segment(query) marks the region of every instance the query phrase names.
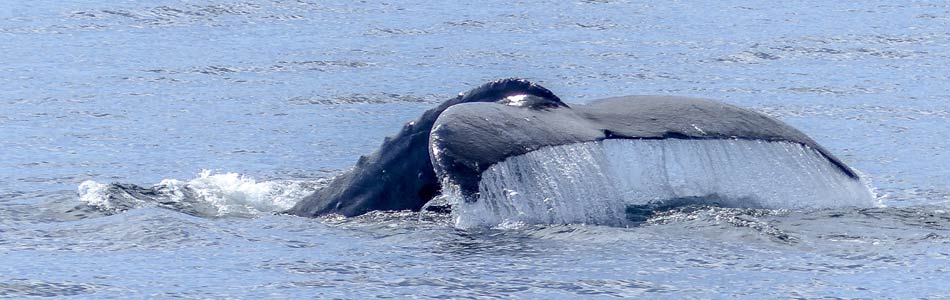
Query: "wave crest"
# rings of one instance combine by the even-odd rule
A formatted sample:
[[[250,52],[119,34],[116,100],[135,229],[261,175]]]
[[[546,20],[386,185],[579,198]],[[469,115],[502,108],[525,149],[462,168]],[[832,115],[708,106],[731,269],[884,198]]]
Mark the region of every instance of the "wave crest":
[[[207,217],[247,216],[284,211],[291,208],[296,202],[317,189],[324,181],[258,181],[247,176],[232,172],[216,174],[209,170],[202,170],[196,178],[186,181],[174,179],[166,179],[148,188],[141,187],[130,184],[115,183],[105,184],[93,181],[85,181],[79,185],[78,190],[82,205],[95,208],[106,213],[116,213],[139,207],[158,207],[170,209],[192,215]]]

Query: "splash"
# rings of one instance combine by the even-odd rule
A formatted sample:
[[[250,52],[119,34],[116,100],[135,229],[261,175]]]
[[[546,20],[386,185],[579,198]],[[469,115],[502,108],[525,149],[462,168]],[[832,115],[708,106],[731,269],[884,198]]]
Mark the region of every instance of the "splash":
[[[849,178],[815,150],[796,143],[749,140],[610,140],[573,144],[546,148],[510,158],[491,167],[483,173],[479,188],[479,200],[473,203],[464,203],[450,183],[443,187],[453,200],[456,226],[463,228],[517,223],[540,224],[564,224],[575,223],[613,225],[629,224],[631,213],[636,214],[638,210],[695,204],[729,207],[778,209],[810,209],[879,206],[865,182]]]
[[[215,174],[209,170],[202,170],[195,179],[184,181],[173,179],[166,179],[148,189],[128,184],[105,184],[93,181],[84,181],[78,188],[80,200],[84,205],[108,212],[115,213],[139,207],[154,206],[170,209],[193,215],[208,217],[239,216],[252,216],[257,214],[283,211],[292,207],[295,202],[316,190],[320,182],[293,181],[263,181],[259,182],[252,178],[236,173],[225,173]]]

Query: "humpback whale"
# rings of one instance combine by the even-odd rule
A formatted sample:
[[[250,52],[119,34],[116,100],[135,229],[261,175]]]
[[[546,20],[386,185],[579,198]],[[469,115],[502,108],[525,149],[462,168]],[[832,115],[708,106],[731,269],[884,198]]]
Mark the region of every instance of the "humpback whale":
[[[712,100],[669,96],[627,96],[602,99],[585,104],[567,104],[548,89],[523,79],[511,78],[489,82],[457,96],[423,113],[418,119],[408,123],[394,136],[385,138],[379,149],[368,155],[361,156],[353,168],[335,178],[326,186],[298,202],[288,213],[309,217],[330,214],[354,216],[380,210],[419,210],[450,185],[467,204],[479,201],[482,177],[488,169],[514,157],[522,156],[546,148],[592,142],[618,140],[648,141],[652,140],[717,141],[729,140],[789,143],[803,147],[828,164],[836,176],[856,182],[861,181],[857,173],[805,134],[782,122],[763,114]]]

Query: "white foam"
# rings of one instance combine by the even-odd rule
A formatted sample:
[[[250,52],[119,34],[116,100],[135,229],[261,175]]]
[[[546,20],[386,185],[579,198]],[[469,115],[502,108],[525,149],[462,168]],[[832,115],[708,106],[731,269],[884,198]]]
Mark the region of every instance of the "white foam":
[[[83,182],[78,186],[78,190],[81,202],[88,205],[110,209],[107,199],[107,191],[108,185],[89,180]]]
[[[196,178],[186,181],[174,179],[165,179],[151,188],[162,196],[161,203],[171,203],[192,202],[211,208],[211,211],[204,211],[200,213],[215,217],[226,216],[244,216],[267,212],[276,212],[288,210],[299,200],[315,191],[316,182],[296,181],[258,181],[247,176],[232,172],[216,174],[209,170],[202,170]],[[92,181],[86,181],[79,185],[80,201],[88,205],[109,209],[117,206],[108,196],[108,185]],[[144,199],[123,199],[125,206],[129,206],[129,200],[136,202],[131,206],[155,205]]]
[[[612,140],[549,147],[511,158],[494,165],[484,172],[479,187],[479,200],[473,203],[463,203],[451,184],[444,184],[445,191],[454,201],[453,213],[457,227],[493,226],[517,223],[540,224],[561,224],[576,223],[613,225],[626,223],[626,207],[686,198],[709,199],[712,195],[721,206],[781,209],[795,209],[879,206],[866,184],[847,176],[814,149],[796,143],[744,140]]]

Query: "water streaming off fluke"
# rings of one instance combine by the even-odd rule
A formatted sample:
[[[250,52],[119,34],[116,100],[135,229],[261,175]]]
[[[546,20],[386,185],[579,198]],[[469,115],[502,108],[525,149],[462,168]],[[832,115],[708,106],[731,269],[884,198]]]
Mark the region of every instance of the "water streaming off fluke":
[[[483,173],[477,202],[453,201],[456,225],[460,227],[487,226],[515,223],[534,223],[549,224],[576,223],[622,225],[629,222],[628,215],[644,208],[694,204],[775,209],[812,209],[846,207],[870,207],[879,205],[865,182],[848,177],[815,150],[795,143],[751,140],[612,140],[582,143],[545,148],[506,160],[491,167]],[[459,199],[452,188],[448,183],[446,193],[450,199]]]

